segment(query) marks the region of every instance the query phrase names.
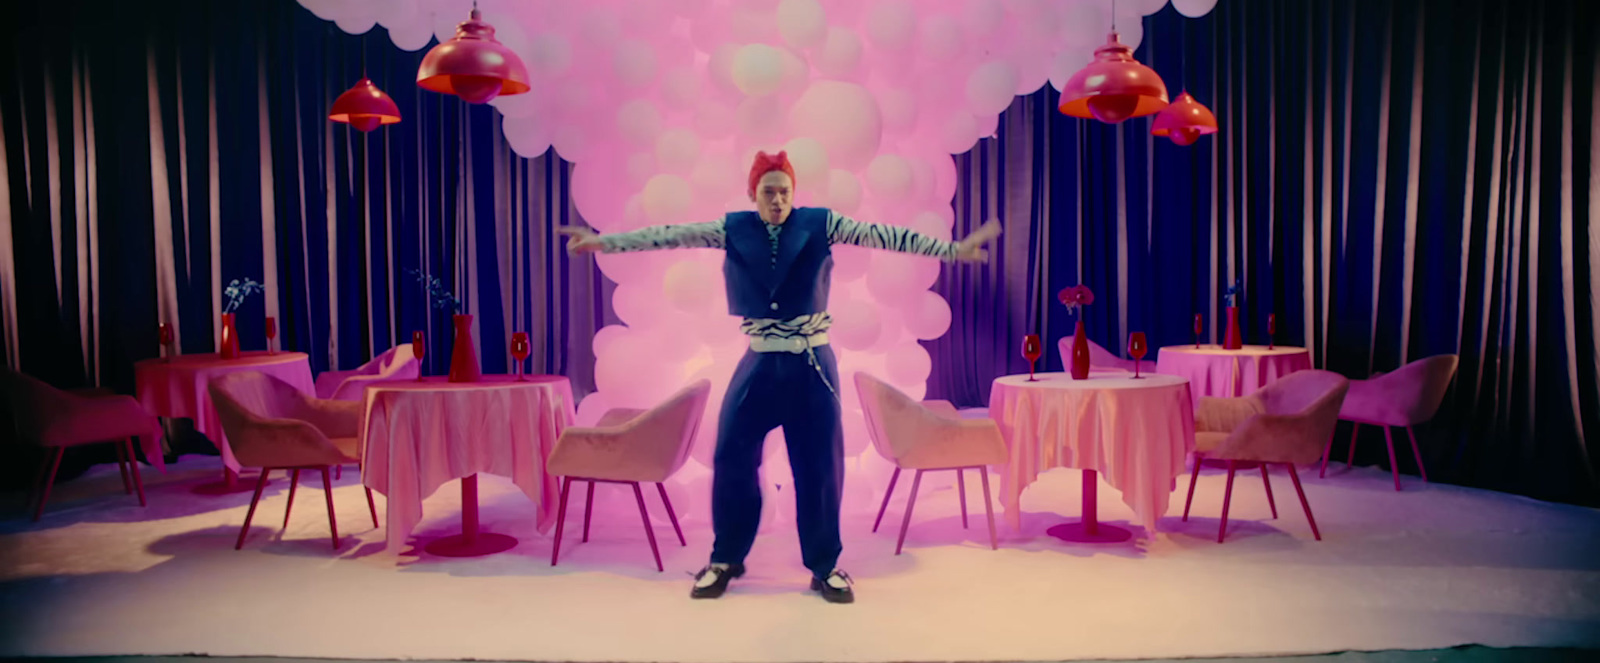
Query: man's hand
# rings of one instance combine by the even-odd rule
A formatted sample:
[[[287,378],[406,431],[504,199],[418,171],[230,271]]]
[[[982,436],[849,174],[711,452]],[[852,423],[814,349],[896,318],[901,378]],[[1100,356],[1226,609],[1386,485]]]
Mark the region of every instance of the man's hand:
[[[998,220],[991,219],[978,229],[959,242],[957,242],[957,259],[962,262],[986,262],[988,258],[988,253],[984,246],[1002,233]]]
[[[603,248],[603,244],[599,235],[586,227],[580,226],[566,226],[557,228],[555,232],[568,236],[567,250],[573,254],[582,254],[600,252]]]

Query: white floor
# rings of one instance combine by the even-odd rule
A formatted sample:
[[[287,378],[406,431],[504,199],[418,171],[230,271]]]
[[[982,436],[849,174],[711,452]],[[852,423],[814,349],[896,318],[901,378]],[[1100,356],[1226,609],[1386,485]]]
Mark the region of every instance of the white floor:
[[[1001,530],[1001,549],[989,551],[978,481],[969,481],[972,529],[961,529],[952,475],[925,480],[904,556],[892,555],[904,500],[895,500],[879,534],[869,533],[874,508],[857,501],[846,518],[843,566],[857,578],[858,603],[836,607],[807,592],[792,526],[768,527],[749,561],[752,572],[719,601],[690,601],[688,574],[703,564],[711,541],[705,504],[683,504],[688,548],[679,547],[668,524],[656,528],[668,572],[655,572],[630,490],[602,485],[591,542],[580,544],[581,502],[572,507],[561,566],[549,566],[550,538],[533,532],[531,504],[504,479],[483,480],[484,525],[521,538],[519,547],[496,556],[461,560],[420,557],[414,547],[391,552],[371,524],[353,471],[334,490],[344,542],[331,551],[319,481],[301,487],[289,530],[279,535],[288,482],[274,481],[243,552],[232,548],[250,493],[213,497],[190,494],[191,486],[215,478],[216,459],[188,456],[165,477],[145,473],[152,506],[143,510],[122,493],[115,467],[101,465],[85,478],[60,486],[42,523],[27,523],[19,495],[9,495],[0,529],[0,655],[192,654],[393,659],[525,659],[555,661],[872,661],[1037,660],[1287,654],[1353,650],[1442,648],[1456,645],[1600,647],[1600,511],[1406,479],[1406,492],[1395,493],[1387,472],[1367,467],[1304,482],[1325,540],[1314,542],[1287,477],[1274,474],[1281,518],[1271,521],[1258,476],[1237,480],[1228,542],[1215,544],[1224,474],[1203,472],[1191,521],[1178,520],[1187,478],[1179,479],[1176,506],[1155,538],[1102,546],[1062,543],[1043,532],[1078,515],[1079,472],[1052,470],[1024,494],[1024,531]],[[449,485],[428,500],[419,539],[459,528],[459,492]],[[1101,486],[1101,518],[1126,525],[1130,514],[1111,489]]]

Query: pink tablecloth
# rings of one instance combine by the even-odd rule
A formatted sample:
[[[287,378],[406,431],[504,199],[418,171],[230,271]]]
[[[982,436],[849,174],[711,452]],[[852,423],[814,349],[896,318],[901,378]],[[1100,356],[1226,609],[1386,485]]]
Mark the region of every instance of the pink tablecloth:
[[[1185,456],[1194,447],[1194,422],[1187,380],[1172,376],[1150,374],[1135,380],[1130,372],[1098,369],[1087,380],[1074,380],[1066,373],[1040,373],[1037,382],[1027,382],[1026,374],[996,378],[991,391],[990,416],[997,421],[1008,446],[1009,464],[1002,476],[1001,498],[1008,522],[1014,528],[1020,528],[1020,494],[1046,469],[1061,467],[1096,470],[1134,512],[1148,532],[1154,533],[1157,519],[1165,514],[1177,477],[1184,472]]]
[[[1279,378],[1294,372],[1311,368],[1311,357],[1305,348],[1280,346],[1270,349],[1265,346],[1247,345],[1238,350],[1226,350],[1216,345],[1203,345],[1197,349],[1192,345],[1179,345],[1160,348],[1156,372],[1187,378],[1192,386],[1192,396],[1196,405],[1202,396],[1233,397],[1247,395]]]
[[[225,360],[216,354],[193,354],[174,357],[168,362],[161,359],[149,359],[135,363],[136,393],[141,403],[156,416],[171,418],[193,418],[197,429],[217,445],[227,468],[236,473],[240,468],[229,447],[220,421],[211,402],[208,387],[210,379],[234,372],[258,371],[280,379],[308,394],[314,393],[308,355],[300,352],[246,352],[236,359]]]
[[[398,550],[422,516],[422,501],[446,482],[483,472],[509,477],[537,505],[536,528],[543,533],[553,524],[558,500],[557,483],[545,473],[545,463],[561,432],[575,420],[575,408],[569,381],[565,377],[535,375],[520,383],[506,376],[486,376],[478,383],[450,383],[438,377],[419,382],[380,382],[367,387],[361,435],[363,447],[363,484],[387,497],[386,538],[390,549]]]

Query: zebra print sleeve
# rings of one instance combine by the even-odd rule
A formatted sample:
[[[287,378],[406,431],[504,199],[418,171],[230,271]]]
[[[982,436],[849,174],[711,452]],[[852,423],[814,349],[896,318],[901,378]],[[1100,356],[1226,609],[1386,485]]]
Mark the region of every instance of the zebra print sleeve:
[[[827,229],[831,243],[842,244],[934,257],[946,262],[956,261],[957,247],[955,243],[941,240],[901,227],[861,222],[831,211]]]
[[[603,251],[607,253],[629,252],[681,248],[709,248],[724,249],[726,242],[724,218],[709,222],[658,226],[652,226],[628,232],[602,235]]]

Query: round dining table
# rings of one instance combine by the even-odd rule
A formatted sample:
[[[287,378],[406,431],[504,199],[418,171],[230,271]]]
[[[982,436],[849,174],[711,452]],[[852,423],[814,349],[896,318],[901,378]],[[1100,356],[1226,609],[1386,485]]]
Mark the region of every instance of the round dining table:
[[[1225,349],[1220,345],[1178,345],[1162,347],[1157,360],[1156,373],[1188,378],[1196,407],[1201,397],[1237,397],[1247,395],[1287,374],[1312,368],[1310,353],[1304,347],[1246,345],[1238,349]]]
[[[1156,532],[1156,521],[1165,514],[1177,477],[1184,472],[1185,456],[1194,448],[1194,420],[1188,380],[1174,375],[1146,374],[1139,377],[1120,369],[1095,369],[1082,381],[1063,373],[1039,373],[1032,381],[1026,374],[997,377],[991,389],[990,416],[998,423],[1008,449],[1008,465],[1002,474],[1001,501],[1012,529],[1021,528],[1020,495],[1043,471],[1057,467],[1082,469],[1082,515],[1079,522],[1054,526],[1046,532],[1065,541],[1099,543],[1126,541],[1133,533],[1098,521],[1097,488],[1100,476],[1116,489],[1150,535]]]
[[[217,445],[224,465],[224,476],[222,482],[199,485],[194,491],[204,494],[226,493],[249,490],[249,486],[237,481],[240,467],[229,446],[220,420],[212,404],[208,387],[210,380],[232,373],[251,371],[265,373],[281,380],[310,395],[314,390],[308,354],[300,352],[257,352],[243,352],[237,358],[223,358],[217,353],[189,354],[142,360],[134,365],[137,398],[143,406],[160,418],[192,418],[196,429]]]
[[[422,547],[429,554],[450,557],[467,557],[493,554],[513,547],[518,541],[509,535],[482,531],[479,525],[477,474],[485,472],[508,477],[536,505],[535,528],[543,534],[554,522],[558,500],[557,484],[545,471],[546,461],[562,431],[575,422],[575,405],[568,378],[551,375],[520,376],[485,375],[477,382],[449,382],[443,377],[376,383],[366,386],[361,432],[363,485],[387,497],[386,534],[389,549],[398,550],[422,517],[422,501],[448,481],[461,479],[462,507],[460,533],[433,540]]]

